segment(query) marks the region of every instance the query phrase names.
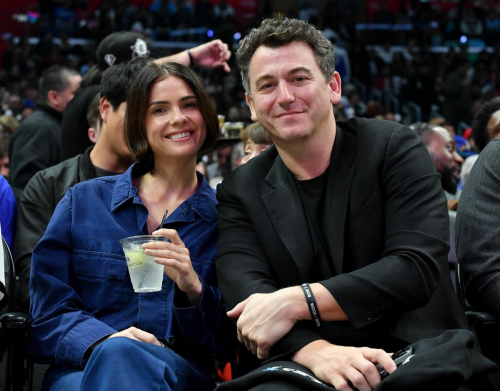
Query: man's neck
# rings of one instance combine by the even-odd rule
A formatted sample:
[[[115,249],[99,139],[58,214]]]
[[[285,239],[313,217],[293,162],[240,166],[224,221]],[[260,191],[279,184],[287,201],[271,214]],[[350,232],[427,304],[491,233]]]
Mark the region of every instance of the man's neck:
[[[330,163],[331,155],[336,133],[335,121],[330,131],[322,134],[318,134],[318,137],[311,136],[310,139],[284,143],[280,140],[275,140],[276,147],[284,163],[293,174],[300,180],[308,180],[319,176],[326,171]]]
[[[102,143],[97,142],[95,146],[92,150],[90,154],[90,159],[93,165],[103,170],[116,173],[122,173],[126,171],[130,166],[133,162],[132,158],[126,159],[117,156],[115,152]]]

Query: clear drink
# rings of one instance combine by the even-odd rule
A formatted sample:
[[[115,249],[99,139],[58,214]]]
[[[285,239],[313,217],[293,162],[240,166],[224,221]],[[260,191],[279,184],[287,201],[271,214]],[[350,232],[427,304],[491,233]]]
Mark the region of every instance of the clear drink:
[[[120,240],[127,260],[127,264],[133,287],[135,292],[139,293],[160,291],[161,290],[164,273],[164,265],[154,263],[154,257],[146,255],[142,248],[142,244],[154,241],[169,241],[165,237],[145,235],[126,238]]]
[[[129,272],[135,292],[153,292],[161,290],[164,266],[154,262],[154,257],[146,255],[143,250],[137,250],[133,251],[125,251],[125,255],[127,259],[128,268]]]

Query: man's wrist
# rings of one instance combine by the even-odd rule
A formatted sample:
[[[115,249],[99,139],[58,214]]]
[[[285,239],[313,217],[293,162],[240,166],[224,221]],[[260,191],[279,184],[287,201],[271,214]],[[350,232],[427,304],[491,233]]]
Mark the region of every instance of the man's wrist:
[[[312,370],[314,364],[318,357],[318,353],[324,348],[332,346],[328,341],[324,340],[316,340],[311,342],[295,352],[292,356],[292,361],[299,364],[304,366]]]
[[[284,288],[279,291],[282,295],[282,300],[286,300],[286,304],[287,304],[290,311],[291,317],[297,320],[306,320],[311,319],[309,309],[302,290],[301,286],[293,286],[295,287]]]

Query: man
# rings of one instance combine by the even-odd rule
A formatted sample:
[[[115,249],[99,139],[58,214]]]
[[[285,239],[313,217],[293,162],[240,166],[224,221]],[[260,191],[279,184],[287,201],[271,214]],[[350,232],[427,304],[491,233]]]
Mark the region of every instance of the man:
[[[499,241],[500,213],[500,162],[499,158],[500,148],[500,139],[496,138],[490,141],[478,157],[471,171],[463,190],[457,213],[456,230],[456,248],[457,258],[461,266],[465,291],[465,297],[475,310],[488,312],[500,319],[500,276],[498,272],[500,261]],[[498,338],[494,338],[482,347],[484,354],[500,365],[500,344]],[[496,331],[492,329],[492,334]]]
[[[13,135],[10,145],[9,154],[11,170],[10,179],[12,186],[22,190],[33,176],[39,171],[60,163],[60,140],[62,115],[68,103],[72,99],[81,80],[81,76],[74,70],[54,65],[43,73],[39,85],[39,92],[40,100],[34,113],[20,125]]]
[[[424,144],[428,150],[437,172],[441,174],[441,184],[448,200],[448,209],[456,211],[458,203],[458,199],[460,194],[457,190],[463,159],[458,153],[456,143],[450,132],[440,126],[427,123],[417,123],[410,126],[411,129],[421,137]]]
[[[10,134],[4,133],[5,134],[0,133],[0,176],[3,176],[7,180],[9,180],[10,166],[9,161],[9,157],[8,152],[10,140],[11,139]]]
[[[387,121],[355,119],[336,124],[332,106],[341,100],[340,76],[335,72],[332,44],[317,30],[303,21],[284,19],[266,19],[260,27],[251,31],[241,43],[236,55],[253,120],[259,122],[271,136],[275,144],[228,176],[218,188],[219,212],[219,233],[216,263],[219,285],[231,318],[237,319],[238,337],[254,355],[272,362],[266,373],[286,367],[305,376],[313,376],[341,390],[351,389],[349,382],[362,391],[373,389],[381,382],[376,362],[391,374],[397,368],[389,354],[421,339],[437,336],[446,330],[466,327],[465,319],[448,276],[447,254],[448,225],[445,198],[431,160],[420,139],[408,128]]]
[[[500,136],[500,97],[496,97],[484,103],[475,114],[472,123],[472,129],[471,136],[478,151],[481,152],[486,146],[490,140]]]
[[[102,73],[109,68],[118,64],[129,61],[138,57],[148,58],[149,54],[148,46],[143,35],[135,32],[122,32],[109,34],[98,46],[96,52],[97,64],[87,71],[82,82],[82,86],[64,114],[62,123],[61,146],[62,146],[61,159],[65,160],[84,152],[87,147],[91,145],[87,135],[87,130],[85,118],[90,102],[98,91]],[[182,52],[154,60],[155,62],[160,63],[167,61],[176,61],[188,66],[197,66],[212,69],[222,68],[228,73],[230,69],[227,63],[231,55],[228,45],[217,39]]]
[[[95,146],[87,149],[84,154],[76,156],[48,169],[42,171],[35,175],[25,188],[19,207],[19,213],[17,231],[20,239],[15,244],[14,257],[16,266],[21,282],[23,305],[29,305],[29,279],[31,267],[32,251],[45,232],[46,228],[57,205],[64,195],[67,189],[80,182],[97,177],[112,175],[124,172],[134,162],[126,144],[124,133],[124,120],[128,91],[135,74],[144,64],[145,59],[137,59],[132,62],[118,65],[107,71],[103,74],[100,99],[96,102],[98,109],[91,105],[89,111],[91,134],[100,126],[100,133]],[[99,121],[96,121],[96,113],[99,113]]]

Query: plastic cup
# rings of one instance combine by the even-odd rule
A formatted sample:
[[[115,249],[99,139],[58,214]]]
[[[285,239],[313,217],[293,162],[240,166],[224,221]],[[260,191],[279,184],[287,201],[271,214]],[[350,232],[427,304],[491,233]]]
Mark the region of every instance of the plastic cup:
[[[134,291],[138,293],[161,291],[164,272],[164,266],[154,262],[154,257],[145,254],[141,246],[145,243],[160,241],[168,241],[168,239],[162,236],[143,235],[125,238],[120,240],[124,252],[126,257],[128,268]]]

